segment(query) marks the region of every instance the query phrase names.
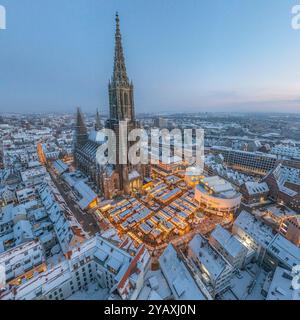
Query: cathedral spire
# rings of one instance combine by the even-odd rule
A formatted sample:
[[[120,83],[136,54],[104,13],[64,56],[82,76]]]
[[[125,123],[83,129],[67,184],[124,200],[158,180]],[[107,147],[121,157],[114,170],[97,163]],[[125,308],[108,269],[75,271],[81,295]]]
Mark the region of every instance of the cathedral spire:
[[[96,118],[95,129],[96,131],[100,131],[102,128],[101,120],[98,108],[97,107],[96,114]]]
[[[109,84],[109,92],[110,114],[110,120],[114,120],[121,121],[126,120],[133,121],[135,120],[134,101],[134,89],[133,84],[129,82],[127,75],[124,56],[122,44],[122,39],[120,29],[120,22],[118,12],[116,15],[116,23],[115,46],[114,69],[112,78]]]
[[[76,139],[76,144],[79,145],[83,145],[86,141],[88,136],[87,134],[87,130],[82,113],[79,107],[77,108],[76,125],[75,131]]]
[[[116,23],[115,44],[115,52],[114,67],[114,71],[113,75],[112,80],[113,83],[124,84],[128,84],[129,82],[127,75],[125,61],[122,44],[122,38],[120,28],[120,21],[118,13],[116,13]]]

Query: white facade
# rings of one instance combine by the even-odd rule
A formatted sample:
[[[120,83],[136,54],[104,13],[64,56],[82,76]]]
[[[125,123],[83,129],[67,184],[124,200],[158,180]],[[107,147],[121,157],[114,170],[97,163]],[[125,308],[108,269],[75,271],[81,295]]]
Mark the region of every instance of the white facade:
[[[195,199],[199,204],[200,208],[202,208],[206,213],[215,215],[222,216],[235,213],[239,207],[241,202],[241,194],[237,192],[231,184],[218,176],[203,178],[199,185],[196,186],[195,193]]]
[[[8,282],[22,275],[28,271],[42,264],[45,260],[43,249],[41,243],[38,241],[31,241],[16,247],[1,254],[0,257],[0,265],[5,268],[6,277],[6,281]]]
[[[207,240],[203,238],[200,234],[196,234],[190,242],[188,246],[188,255],[198,269],[199,274],[203,282],[213,297],[222,292],[226,290],[230,285],[230,281],[232,277],[234,268],[212,247]]]
[[[108,289],[108,293],[122,299],[135,299],[138,295],[144,283],[144,275],[149,268],[150,256],[145,247],[141,247],[138,251],[135,256],[131,256],[125,251],[117,247],[108,241],[99,236],[95,236],[89,240],[70,251],[66,255],[67,259],[59,263],[40,274],[36,275],[30,280],[16,287],[8,288],[0,293],[0,300],[27,300],[40,299],[59,300],[66,299],[78,291],[84,290],[92,282],[96,281],[102,287]]]
[[[268,226],[263,222],[250,213],[246,211],[242,211],[238,217],[235,221],[233,225],[232,231],[245,246],[251,250],[255,251],[255,259],[261,262],[265,254],[267,248],[274,237],[272,230],[272,228]]]
[[[243,267],[247,253],[247,248],[233,235],[221,226],[217,225],[215,229],[212,233],[209,240],[210,244],[232,265],[236,269],[240,269]]]

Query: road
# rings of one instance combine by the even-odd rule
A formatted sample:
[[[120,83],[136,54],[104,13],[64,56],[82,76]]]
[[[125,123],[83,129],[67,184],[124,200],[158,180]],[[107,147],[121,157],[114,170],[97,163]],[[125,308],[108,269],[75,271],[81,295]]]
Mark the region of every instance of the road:
[[[57,178],[55,174],[51,169],[52,168],[48,168],[48,171],[54,183],[61,194],[67,205],[70,209],[73,214],[82,227],[84,231],[88,233],[91,237],[97,233],[101,231],[97,223],[97,221],[93,214],[84,212],[79,208],[77,204],[64,190],[63,183],[60,178]]]

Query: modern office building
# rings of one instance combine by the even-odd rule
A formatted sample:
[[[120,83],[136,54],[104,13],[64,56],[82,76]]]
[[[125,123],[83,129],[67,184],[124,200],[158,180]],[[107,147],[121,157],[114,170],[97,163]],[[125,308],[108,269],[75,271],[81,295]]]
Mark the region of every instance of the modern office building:
[[[224,147],[212,147],[210,151],[214,154],[222,154],[224,158],[224,162],[229,166],[237,170],[238,170],[254,174],[263,175],[267,173],[271,170],[275,168],[277,161],[277,156],[260,152],[250,152],[239,150],[235,150],[230,148]]]

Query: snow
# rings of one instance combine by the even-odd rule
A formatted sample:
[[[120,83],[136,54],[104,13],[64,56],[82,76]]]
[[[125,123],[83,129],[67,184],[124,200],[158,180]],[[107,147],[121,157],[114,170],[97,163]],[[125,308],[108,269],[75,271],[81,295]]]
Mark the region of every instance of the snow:
[[[258,220],[250,213],[244,210],[243,210],[235,221],[234,223],[234,227],[237,227],[241,229],[247,234],[252,237],[255,241],[265,247],[267,247],[272,240],[273,240],[274,236],[271,228],[262,222]]]
[[[179,300],[206,300],[206,298],[198,287],[195,281],[182,261],[178,257],[177,253],[172,244],[170,244],[165,250],[162,255],[159,259],[160,265],[163,273],[166,278],[170,288],[174,296]]]
[[[128,176],[129,181],[130,181],[140,178],[140,174],[135,170],[134,170],[130,172]]]
[[[217,225],[213,232],[212,232],[211,236],[233,257],[237,257],[240,253],[244,251],[245,249],[244,245],[234,236],[221,226],[222,225]]]
[[[231,283],[231,288],[230,290],[236,299],[241,300],[263,300],[265,299],[261,292],[266,278],[268,273],[261,269],[256,265],[249,265],[246,270],[241,271],[232,278]],[[226,300],[226,295],[222,298]]]
[[[252,195],[266,192],[270,192],[269,191],[268,185],[265,182],[261,183],[257,182],[246,182],[245,185],[249,194]]]
[[[272,282],[270,286],[267,298],[267,300],[300,300],[300,290],[294,290],[291,284],[294,275],[290,272],[278,266],[274,274]]]
[[[189,244],[189,249],[205,268],[209,274],[212,279],[217,279],[220,275],[225,269],[227,267],[231,266],[209,245],[208,241],[203,238],[200,234],[196,234]]]
[[[101,288],[97,283],[90,283],[87,288],[77,292],[68,298],[67,300],[71,300],[75,301],[80,300],[107,300],[109,296],[109,291],[110,290]]]
[[[82,181],[78,181],[74,186],[75,190],[80,194],[81,198],[79,202],[78,203],[81,209],[83,210],[87,208],[91,202],[92,202],[97,199],[97,195],[96,194],[87,184]]]
[[[172,293],[166,280],[161,271],[162,270],[158,270],[154,271],[150,270],[145,274],[145,278],[144,285],[139,295],[138,300],[153,300],[154,297],[166,300],[170,299]],[[157,282],[158,286],[157,287],[155,282]]]
[[[276,236],[270,244],[268,251],[289,268],[291,269],[295,266],[300,264],[300,248],[295,245],[289,241],[279,234],[276,235]]]

